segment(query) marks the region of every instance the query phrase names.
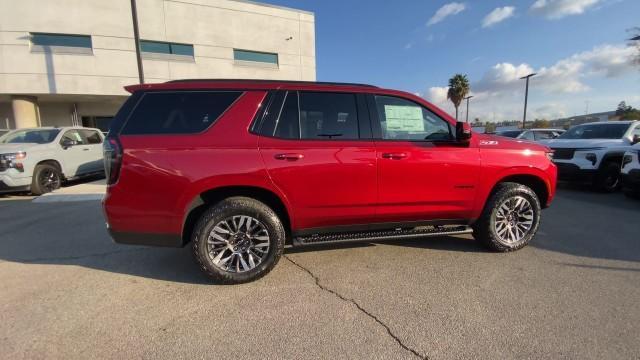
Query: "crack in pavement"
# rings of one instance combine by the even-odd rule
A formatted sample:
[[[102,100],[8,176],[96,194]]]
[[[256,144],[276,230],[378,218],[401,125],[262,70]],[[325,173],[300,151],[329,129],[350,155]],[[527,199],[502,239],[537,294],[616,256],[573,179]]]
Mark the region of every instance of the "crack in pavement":
[[[377,317],[365,309],[353,299],[347,298],[339,293],[321,284],[319,277],[314,274],[308,269],[298,263],[287,256],[283,254],[282,256],[299,268],[311,276],[314,280],[316,285],[322,290],[330,293],[340,299],[346,302],[352,303],[356,308],[382,326],[396,343],[405,350],[412,353],[412,354],[421,359],[427,360],[429,359],[427,355],[423,355],[406,345],[402,341],[397,335],[393,333],[389,326],[384,323]]]

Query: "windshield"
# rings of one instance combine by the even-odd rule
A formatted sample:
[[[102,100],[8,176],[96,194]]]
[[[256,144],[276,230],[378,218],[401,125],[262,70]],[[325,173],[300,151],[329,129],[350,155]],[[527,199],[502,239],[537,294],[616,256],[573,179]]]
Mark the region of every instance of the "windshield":
[[[19,130],[9,133],[5,135],[0,139],[0,143],[30,143],[43,144],[52,142],[60,131],[60,129],[36,129],[34,130]]]
[[[629,127],[629,124],[625,123],[621,123],[619,124],[598,124],[580,125],[573,127],[557,138],[559,139],[621,139]]]
[[[513,138],[515,138],[521,134],[521,131],[519,130],[513,130],[509,131],[503,131],[497,132],[497,134],[496,135]]]

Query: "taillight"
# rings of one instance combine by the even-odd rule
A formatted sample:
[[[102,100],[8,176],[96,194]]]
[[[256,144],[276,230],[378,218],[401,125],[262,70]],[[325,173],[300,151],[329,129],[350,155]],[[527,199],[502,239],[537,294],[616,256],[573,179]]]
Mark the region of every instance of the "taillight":
[[[109,185],[117,182],[119,175],[120,169],[122,162],[122,148],[117,138],[108,138],[104,141],[103,148],[105,174]]]

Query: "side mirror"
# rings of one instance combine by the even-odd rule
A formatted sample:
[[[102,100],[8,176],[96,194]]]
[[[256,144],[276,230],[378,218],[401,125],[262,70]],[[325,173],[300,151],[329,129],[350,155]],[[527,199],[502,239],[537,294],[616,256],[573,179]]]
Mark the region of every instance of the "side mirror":
[[[634,145],[640,143],[640,135],[634,135],[632,139],[631,144]]]
[[[61,147],[62,145],[63,149],[66,149],[73,146],[77,144],[76,141],[66,138],[64,138],[61,143]]]
[[[465,122],[457,122],[456,125],[456,138],[457,142],[468,143],[472,136],[471,125]]]

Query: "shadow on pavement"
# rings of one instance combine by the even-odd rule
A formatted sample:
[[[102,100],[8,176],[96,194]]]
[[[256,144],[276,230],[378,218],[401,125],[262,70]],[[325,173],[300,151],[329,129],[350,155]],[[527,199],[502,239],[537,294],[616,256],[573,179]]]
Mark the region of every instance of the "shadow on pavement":
[[[160,280],[196,284],[209,284],[208,279],[202,274],[193,260],[189,247],[178,249],[127,246],[114,244],[106,232],[99,201],[35,204],[28,201],[1,201],[0,206],[0,261],[34,264],[70,265]],[[622,194],[595,194],[561,189],[553,206],[543,212],[543,222],[538,235],[531,245],[537,248],[564,254],[600,259],[640,262],[640,202],[627,199]],[[429,250],[480,253],[487,251],[467,236],[460,237],[446,236],[365,243],[335,244],[301,248],[286,248],[285,253],[313,252],[375,246],[379,244]],[[618,265],[611,265],[613,271]]]
[[[640,262],[640,201],[627,198],[621,193],[606,194],[580,190],[574,186],[565,188],[566,184],[560,189],[551,207],[543,211],[543,218],[539,233],[532,243],[532,246],[551,251],[591,258],[628,261]]]

